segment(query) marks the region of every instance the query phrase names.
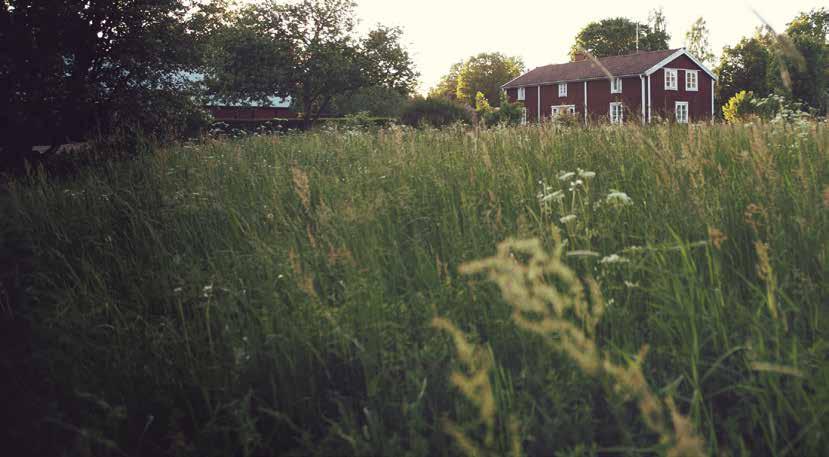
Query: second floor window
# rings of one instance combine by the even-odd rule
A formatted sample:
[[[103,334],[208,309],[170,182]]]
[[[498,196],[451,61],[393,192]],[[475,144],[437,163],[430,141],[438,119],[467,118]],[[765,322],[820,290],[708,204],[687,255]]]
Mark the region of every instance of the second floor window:
[[[698,71],[692,70],[685,70],[685,87],[686,91],[698,91]]]
[[[665,90],[678,90],[677,83],[677,69],[664,69],[665,86]]]
[[[613,78],[611,81],[611,93],[622,93],[622,82],[621,78]]]
[[[521,87],[517,89],[517,100],[521,101],[525,100],[525,88],[523,87]]]
[[[558,96],[561,97],[566,97],[567,95],[567,84],[565,83],[562,83],[558,84]]]

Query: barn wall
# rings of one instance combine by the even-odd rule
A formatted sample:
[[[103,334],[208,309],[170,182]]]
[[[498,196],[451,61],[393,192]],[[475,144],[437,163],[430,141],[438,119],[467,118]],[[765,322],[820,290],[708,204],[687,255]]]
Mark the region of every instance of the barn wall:
[[[653,115],[654,120],[658,117],[671,120],[675,118],[674,110],[676,101],[688,101],[690,122],[711,120],[711,95],[713,88],[713,79],[685,55],[679,57],[664,67],[671,69],[678,69],[678,90],[664,90],[664,68],[657,71],[651,76],[652,90],[651,94]],[[685,90],[685,69],[699,70],[699,90],[695,92]]]
[[[267,120],[275,118],[291,118],[296,117],[296,113],[291,112],[288,108],[276,107],[247,107],[241,106],[237,107],[233,106],[208,106],[207,109],[216,121],[231,120]]]

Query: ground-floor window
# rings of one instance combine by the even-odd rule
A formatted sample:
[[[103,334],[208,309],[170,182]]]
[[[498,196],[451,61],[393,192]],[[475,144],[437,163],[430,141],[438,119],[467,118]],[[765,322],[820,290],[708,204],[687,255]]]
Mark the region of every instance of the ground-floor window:
[[[681,123],[688,123],[689,106],[688,102],[675,102],[675,114],[676,122]]]
[[[527,124],[528,120],[528,111],[526,107],[522,107],[524,108],[521,108],[521,123],[522,125]]]
[[[575,115],[576,111],[575,105],[560,105],[556,106],[551,106],[551,117],[554,119],[560,115],[566,113],[570,115]]]
[[[623,122],[623,104],[620,102],[612,102],[609,106],[609,116],[611,124],[619,124]]]

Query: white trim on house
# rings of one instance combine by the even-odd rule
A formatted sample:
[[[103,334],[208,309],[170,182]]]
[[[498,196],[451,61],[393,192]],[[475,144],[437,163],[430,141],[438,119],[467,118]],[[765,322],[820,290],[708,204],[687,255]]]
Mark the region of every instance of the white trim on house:
[[[685,91],[699,91],[699,70],[689,70],[687,69],[684,71],[685,75]],[[692,74],[694,75],[693,82],[693,87],[688,83],[692,82],[688,76]]]
[[[675,101],[675,119],[677,123],[683,123],[687,124],[689,121],[689,102],[685,101]],[[680,111],[680,107],[684,107],[684,117],[681,117],[679,113]]]
[[[524,74],[518,76],[512,79],[506,83],[501,86],[501,88],[504,88],[511,83],[516,80],[528,73],[524,73]],[[528,86],[523,86],[525,87],[530,86],[532,85],[526,85]]]
[[[541,85],[537,85],[537,122],[541,122]]]
[[[714,121],[715,111],[715,103],[714,105],[715,98],[714,100],[715,85],[716,81],[712,80],[711,85],[711,119],[712,123]]]
[[[566,81],[565,83],[558,83],[557,88],[558,86],[558,97],[560,98],[567,97],[568,93],[568,89]]]
[[[584,120],[586,125],[588,121],[588,107],[587,103],[588,87],[588,82],[584,80]]]
[[[521,101],[525,101],[526,97],[526,88],[524,87],[521,87],[517,88],[517,100]]]
[[[652,67],[650,69],[646,70],[644,74],[649,76],[665,66],[678,57],[685,55],[691,60],[713,79],[717,81],[717,76],[701,62],[688,52],[685,48],[681,48]]]
[[[664,73],[663,77],[664,85],[664,90],[671,90],[678,91],[678,69],[668,68],[664,68]],[[669,74],[673,75],[673,78],[670,80],[674,83],[671,85],[669,85]]]
[[[651,75],[647,75],[647,119],[650,124],[652,117],[652,112],[651,83]]]
[[[619,124],[623,123],[624,119],[624,107],[622,102],[611,102],[609,105],[609,118],[611,124]],[[618,116],[614,116],[614,108],[618,108],[617,111]]]
[[[642,122],[645,123],[646,121],[646,103],[645,84],[645,80],[644,75],[640,75],[641,91],[641,106]]]
[[[623,90],[623,87],[622,78],[618,77],[613,77],[610,82],[610,92],[611,94],[615,94],[617,93],[621,94]],[[618,87],[616,87],[617,83],[618,81]]]

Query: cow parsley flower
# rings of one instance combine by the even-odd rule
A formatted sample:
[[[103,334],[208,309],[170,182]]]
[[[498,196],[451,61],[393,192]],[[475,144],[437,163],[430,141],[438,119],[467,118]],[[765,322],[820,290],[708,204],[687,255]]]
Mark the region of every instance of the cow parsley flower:
[[[615,204],[620,206],[624,206],[632,204],[632,199],[625,193],[620,191],[612,190],[605,199],[607,203],[611,204]]]
[[[574,172],[562,172],[558,177],[559,180],[562,181],[566,181],[576,175],[576,173]]]
[[[560,218],[560,222],[563,224],[566,224],[576,219],[576,215],[572,214]]]
[[[580,169],[578,169],[578,173],[579,177],[587,179],[591,179],[595,177],[596,173],[591,171],[587,171]]]
[[[630,262],[629,261],[629,260],[616,254],[613,254],[609,256],[606,256],[600,260],[600,264],[624,263]]]

